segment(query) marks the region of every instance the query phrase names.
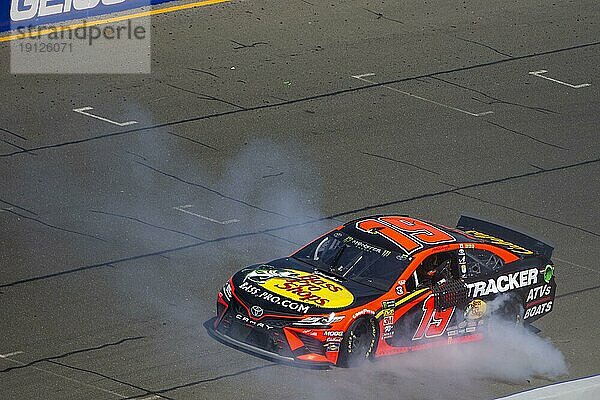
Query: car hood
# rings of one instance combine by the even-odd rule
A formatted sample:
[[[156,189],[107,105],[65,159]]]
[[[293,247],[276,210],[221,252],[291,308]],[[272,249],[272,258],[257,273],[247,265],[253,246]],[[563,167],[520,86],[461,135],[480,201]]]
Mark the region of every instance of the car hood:
[[[319,271],[311,265],[292,258],[285,258],[275,260],[265,264],[259,264],[247,267],[235,274],[232,279],[234,294],[246,307],[250,311],[253,306],[258,319],[260,313],[293,315],[324,314],[356,307],[367,303],[384,294],[381,290],[351,281],[341,279]]]

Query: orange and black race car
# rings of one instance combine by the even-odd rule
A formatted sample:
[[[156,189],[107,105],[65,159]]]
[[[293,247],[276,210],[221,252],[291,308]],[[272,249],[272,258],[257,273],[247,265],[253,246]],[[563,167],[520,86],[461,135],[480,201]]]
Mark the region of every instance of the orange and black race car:
[[[551,259],[552,247],[520,232],[472,217],[462,216],[456,229],[405,216],[385,215],[354,220],[327,233],[288,257],[248,267],[235,274],[218,293],[217,316],[209,330],[217,339],[239,348],[276,360],[315,365],[351,366],[366,359],[428,348],[433,346],[481,340],[487,329],[493,329],[492,319],[498,317],[516,324],[529,324],[552,310],[555,293],[554,268]]]

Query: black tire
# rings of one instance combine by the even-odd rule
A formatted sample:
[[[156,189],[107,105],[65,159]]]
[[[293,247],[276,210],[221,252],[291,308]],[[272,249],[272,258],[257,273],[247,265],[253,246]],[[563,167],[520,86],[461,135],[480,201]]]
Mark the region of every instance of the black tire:
[[[340,346],[340,352],[338,362],[338,366],[343,367],[354,367],[358,366],[370,358],[374,351],[377,337],[377,326],[375,320],[371,318],[360,318],[352,323],[344,336]]]
[[[517,326],[522,326],[523,324],[524,308],[522,300],[517,296],[511,296],[511,298],[509,299],[494,312],[492,316],[492,326],[496,323],[500,322],[505,324]]]

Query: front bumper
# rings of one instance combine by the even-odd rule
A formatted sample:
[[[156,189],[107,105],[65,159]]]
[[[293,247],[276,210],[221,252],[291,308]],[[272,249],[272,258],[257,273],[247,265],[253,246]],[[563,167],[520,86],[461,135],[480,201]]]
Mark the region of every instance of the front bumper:
[[[281,363],[317,368],[328,368],[333,364],[330,362],[308,361],[284,356],[250,345],[230,337],[214,329],[211,323],[206,327],[208,332],[212,337],[221,342],[243,351],[274,361]]]
[[[239,349],[277,362],[314,367],[330,367],[334,362],[327,358],[323,343],[316,338],[304,334],[297,328],[290,327],[290,322],[283,319],[268,318],[258,322],[251,320],[241,305],[234,298],[220,317],[216,318],[215,323],[206,328],[213,338]]]

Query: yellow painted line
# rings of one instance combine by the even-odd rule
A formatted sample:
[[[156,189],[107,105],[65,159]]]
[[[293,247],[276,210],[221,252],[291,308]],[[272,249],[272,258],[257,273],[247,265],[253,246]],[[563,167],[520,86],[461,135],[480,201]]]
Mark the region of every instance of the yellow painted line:
[[[72,30],[117,22],[150,16],[169,13],[189,9],[232,1],[230,0],[206,0],[197,2],[174,6],[162,8],[136,13],[115,17],[63,26],[58,26],[48,29],[36,30],[18,34],[0,37],[0,43],[27,38],[43,36],[53,33]]]
[[[429,290],[430,289],[424,288],[426,289],[421,289],[417,291],[416,291],[409,295],[396,301],[395,306],[395,308],[397,308],[401,305],[418,296]],[[384,310],[380,310],[376,315],[375,318],[380,318],[383,314]]]

